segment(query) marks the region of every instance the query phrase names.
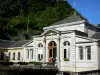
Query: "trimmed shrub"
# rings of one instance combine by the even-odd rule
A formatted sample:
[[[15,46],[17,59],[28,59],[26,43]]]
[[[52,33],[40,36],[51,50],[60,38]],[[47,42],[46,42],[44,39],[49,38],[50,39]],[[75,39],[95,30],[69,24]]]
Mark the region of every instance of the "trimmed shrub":
[[[47,65],[53,65],[53,62],[46,62]]]
[[[4,60],[0,60],[0,65],[7,66],[15,64],[12,62],[11,62]]]
[[[43,63],[41,62],[34,62],[34,65],[41,65]]]
[[[28,65],[28,62],[17,62],[17,64],[24,65]]]
[[[37,62],[32,61],[30,62],[28,63],[30,64],[35,64]]]
[[[68,58],[64,58],[64,61],[69,61],[69,59]]]

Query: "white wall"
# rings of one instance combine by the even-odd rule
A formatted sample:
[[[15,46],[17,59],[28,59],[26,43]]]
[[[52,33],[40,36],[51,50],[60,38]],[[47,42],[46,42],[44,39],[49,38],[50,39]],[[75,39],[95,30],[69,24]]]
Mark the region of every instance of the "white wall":
[[[76,44],[76,70],[77,72],[86,71],[94,70],[98,70],[98,46],[97,42],[94,42],[90,43],[84,43]],[[83,60],[80,60],[79,57],[79,51],[78,47],[80,46],[84,47],[83,48],[84,57]],[[91,60],[88,60],[87,57],[86,46],[91,46]],[[90,40],[79,38],[80,37],[76,37],[76,41],[79,42],[86,42]]]
[[[76,30],[80,31],[85,32],[85,28],[83,27],[86,25],[82,24],[77,24],[79,25],[71,25],[67,26],[66,24],[66,26],[62,26],[54,29],[57,29],[55,30],[65,31],[72,30]]]
[[[97,70],[98,68],[98,55],[97,57],[98,53],[97,55],[98,51],[98,47],[96,42],[90,43],[75,44],[77,43],[75,42],[90,42],[90,40],[88,39],[77,37],[76,37],[74,32],[70,32],[72,33],[62,34],[61,33],[60,39],[61,37],[60,44],[60,65],[59,69],[62,71],[66,71],[79,72],[84,71]],[[34,50],[36,51],[35,53],[35,57],[36,55],[35,61],[38,61],[37,57],[38,53],[42,53],[42,51],[44,55],[44,49],[46,54],[45,58],[47,63],[48,61],[48,45],[51,41],[55,41],[58,46],[58,36],[55,34],[56,35],[52,34],[50,35],[48,35],[45,37],[46,41],[46,47],[45,47],[41,48],[41,52],[39,48],[38,49],[38,44],[41,43],[44,45],[44,36],[42,37],[38,37],[34,38]],[[63,44],[65,40],[66,41],[70,42],[70,56],[69,61],[64,61],[63,57],[64,53],[63,49],[64,50]],[[92,58],[91,60],[87,60],[86,57],[86,52],[85,47],[87,46],[91,46],[91,50],[92,48],[91,52]],[[84,47],[84,51],[85,57],[84,55],[84,60],[79,60],[79,55],[78,46],[80,46]],[[46,48],[46,51],[45,49]]]
[[[70,33],[68,34],[62,34],[61,37],[61,41],[60,46],[61,44],[60,52],[61,50],[61,56],[59,57],[63,58],[61,60],[61,69],[59,70],[64,71],[72,71],[69,69],[75,67],[75,33]],[[70,43],[70,54],[69,61],[64,61],[63,59],[64,51],[63,53],[64,48],[63,50],[63,45],[64,41],[69,41]]]

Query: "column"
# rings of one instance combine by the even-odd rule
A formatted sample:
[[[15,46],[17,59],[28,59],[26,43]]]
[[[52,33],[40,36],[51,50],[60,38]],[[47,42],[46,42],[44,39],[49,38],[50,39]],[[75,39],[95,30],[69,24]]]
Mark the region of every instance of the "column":
[[[31,54],[30,56],[31,52],[30,54],[30,48],[29,51],[29,62],[31,58]]]
[[[43,56],[43,60],[44,58],[43,62],[46,62],[46,40],[45,36],[42,37],[44,38],[43,43],[44,50],[43,53],[44,51]]]
[[[4,52],[4,60],[7,60],[8,57],[7,52]]]
[[[57,34],[57,64],[59,70],[60,67],[60,34]]]

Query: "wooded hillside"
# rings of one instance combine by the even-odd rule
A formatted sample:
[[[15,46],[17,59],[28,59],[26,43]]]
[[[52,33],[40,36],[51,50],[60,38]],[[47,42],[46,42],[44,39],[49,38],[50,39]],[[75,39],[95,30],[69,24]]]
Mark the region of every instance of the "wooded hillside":
[[[13,40],[23,40],[32,39],[30,38],[34,35],[38,35],[42,33],[43,32],[42,28],[46,26],[52,25],[52,24],[65,18],[66,18],[74,13],[74,11],[75,11],[67,1],[61,1],[57,2],[56,0],[0,0],[0,30],[1,30],[9,37]],[[83,17],[82,17],[78,12],[78,14],[81,18],[85,18]]]

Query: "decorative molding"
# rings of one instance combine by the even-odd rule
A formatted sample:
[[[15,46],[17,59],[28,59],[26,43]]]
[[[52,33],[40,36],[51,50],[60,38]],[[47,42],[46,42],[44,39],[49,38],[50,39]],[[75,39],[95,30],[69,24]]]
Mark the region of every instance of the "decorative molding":
[[[84,20],[80,21],[74,22],[69,23],[61,24],[53,26],[44,27],[43,29],[46,30],[53,28],[55,28],[67,26],[78,24],[84,23],[86,21]]]

